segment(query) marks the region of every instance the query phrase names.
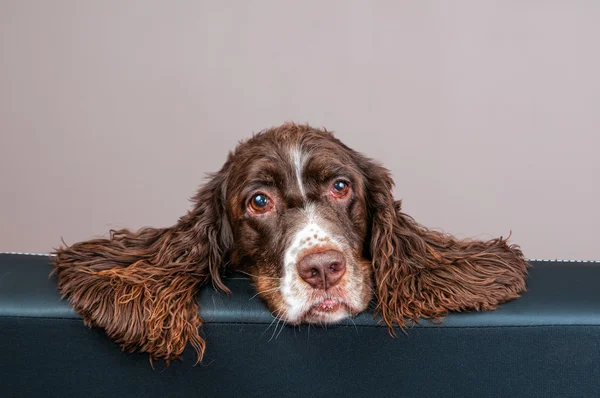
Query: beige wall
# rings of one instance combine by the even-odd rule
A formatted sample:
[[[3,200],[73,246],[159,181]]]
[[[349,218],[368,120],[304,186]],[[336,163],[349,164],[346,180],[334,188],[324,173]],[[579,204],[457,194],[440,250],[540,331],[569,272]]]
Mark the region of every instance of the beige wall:
[[[204,173],[216,170],[239,139],[263,128],[289,120],[329,127],[351,146],[383,161],[395,173],[397,196],[404,199],[406,211],[425,224],[464,236],[513,235],[528,257],[600,259],[599,231],[600,163],[600,2],[596,1],[274,1],[1,1],[0,6],[0,250],[43,252],[58,244],[62,235],[68,243],[105,233],[111,227],[168,226],[188,209],[187,199],[202,181]]]

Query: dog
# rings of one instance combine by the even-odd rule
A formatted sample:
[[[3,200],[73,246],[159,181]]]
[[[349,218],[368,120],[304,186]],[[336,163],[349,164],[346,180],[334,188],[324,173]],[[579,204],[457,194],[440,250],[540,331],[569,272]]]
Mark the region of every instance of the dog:
[[[199,363],[205,350],[205,342],[199,334],[202,325],[196,295],[200,286],[210,283],[218,290],[229,293],[222,276],[224,266],[248,274],[258,293],[274,316],[289,324],[312,323],[331,324],[363,312],[373,300],[376,313],[392,332],[423,319],[440,320],[450,311],[480,311],[496,309],[502,303],[516,298],[525,291],[528,266],[519,247],[501,237],[487,241],[459,240],[448,234],[426,228],[404,213],[392,194],[394,183],[389,170],[345,145],[328,130],[290,123],[267,129],[240,143],[223,165],[194,196],[192,209],[170,228],[143,228],[136,232],[125,229],[110,232],[109,238],[90,240],[55,249],[53,264],[59,290],[89,326],[101,328],[126,351],[148,352],[150,360],[178,358],[188,344],[194,347]]]

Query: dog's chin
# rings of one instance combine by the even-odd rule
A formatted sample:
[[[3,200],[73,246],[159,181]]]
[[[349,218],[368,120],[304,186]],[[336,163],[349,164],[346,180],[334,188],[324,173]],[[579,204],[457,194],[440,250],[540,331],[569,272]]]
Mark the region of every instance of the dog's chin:
[[[334,324],[339,322],[344,319],[351,317],[351,314],[344,308],[342,307],[334,311],[323,312],[316,310],[311,310],[305,314],[303,319],[303,323],[312,324]]]
[[[326,298],[311,305],[301,318],[301,323],[318,324],[332,324],[337,323],[347,318],[355,316],[358,311],[353,311],[347,304],[340,300],[332,298]]]

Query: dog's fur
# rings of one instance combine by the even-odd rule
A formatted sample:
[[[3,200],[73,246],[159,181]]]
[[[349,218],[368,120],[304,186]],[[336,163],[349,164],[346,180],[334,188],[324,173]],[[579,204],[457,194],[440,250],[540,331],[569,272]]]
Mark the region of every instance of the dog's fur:
[[[487,241],[463,240],[421,226],[401,211],[401,203],[392,198],[393,181],[387,169],[346,146],[325,130],[289,123],[262,132],[242,143],[230,154],[224,165],[193,198],[193,208],[170,228],[144,228],[136,232],[127,230],[111,231],[109,239],[95,239],[56,249],[54,261],[60,291],[83,317],[87,325],[101,328],[125,350],[147,352],[152,359],[162,358],[168,361],[178,357],[189,342],[195,348],[198,360],[202,359],[205,343],[198,333],[202,324],[195,296],[199,287],[210,282],[219,290],[229,292],[221,278],[223,264],[249,274],[258,292],[274,315],[291,324],[306,322],[333,323],[364,311],[373,298],[377,312],[393,334],[395,325],[403,327],[422,318],[441,319],[448,311],[493,310],[501,303],[518,297],[524,290],[528,266],[519,248],[502,238]]]

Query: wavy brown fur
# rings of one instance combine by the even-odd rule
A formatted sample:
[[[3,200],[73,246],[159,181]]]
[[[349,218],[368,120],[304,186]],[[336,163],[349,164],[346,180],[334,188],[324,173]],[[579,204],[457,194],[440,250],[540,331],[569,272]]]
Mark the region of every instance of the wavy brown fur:
[[[110,338],[121,344],[123,350],[148,352],[151,360],[161,358],[169,361],[180,356],[189,341],[196,351],[198,362],[202,357],[206,344],[197,331],[202,324],[196,299],[197,286],[212,279],[214,286],[228,293],[218,273],[223,261],[223,253],[229,241],[227,228],[223,228],[219,200],[222,177],[218,175],[194,198],[195,207],[173,227],[160,229],[144,228],[135,233],[126,230],[112,231],[109,239],[95,239],[56,249],[54,260],[59,289],[63,295],[68,297],[75,310],[82,315],[87,326],[104,328]]]
[[[400,203],[396,202],[398,217],[386,237],[378,236],[373,239],[385,239],[377,247],[378,252],[374,260],[376,285],[379,299],[378,308],[386,324],[392,329],[394,322],[403,328],[406,319],[416,322],[420,318],[433,318],[438,319],[446,315],[448,311],[491,310],[498,308],[499,304],[517,298],[525,289],[525,277],[527,273],[527,264],[518,245],[507,245],[507,239],[499,238],[487,241],[465,240],[457,240],[450,235],[428,229],[418,224],[409,216],[400,211]]]
[[[375,163],[363,158],[363,162],[369,165],[364,169],[367,176],[372,205],[370,217],[372,218],[371,247],[372,263],[377,296],[377,311],[390,329],[390,333],[394,334],[394,323],[404,329],[408,321],[412,323],[418,322],[419,318],[442,319],[449,311],[490,310],[498,308],[499,304],[517,298],[524,291],[528,265],[518,245],[507,245],[507,239],[500,238],[484,241],[466,239],[458,240],[451,235],[429,229],[419,224],[413,218],[401,212],[401,202],[393,200],[392,194],[393,182],[387,170]]]

